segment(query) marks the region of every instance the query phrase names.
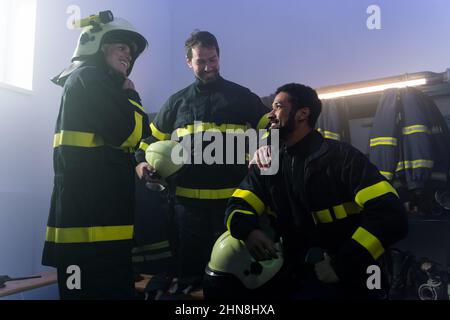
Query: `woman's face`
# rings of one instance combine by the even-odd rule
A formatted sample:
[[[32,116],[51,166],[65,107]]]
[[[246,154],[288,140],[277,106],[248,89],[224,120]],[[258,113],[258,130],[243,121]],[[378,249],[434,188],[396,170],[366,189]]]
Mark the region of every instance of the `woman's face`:
[[[132,56],[131,55],[131,51],[128,45],[123,43],[114,43],[110,44],[105,44],[101,47],[104,54],[106,62],[111,68],[119,73],[124,75],[126,78],[129,69],[131,65]]]

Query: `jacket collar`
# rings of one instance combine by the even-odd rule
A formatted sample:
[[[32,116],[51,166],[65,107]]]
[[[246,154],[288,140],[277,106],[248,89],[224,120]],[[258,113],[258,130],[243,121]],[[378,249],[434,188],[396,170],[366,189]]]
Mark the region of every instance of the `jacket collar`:
[[[305,161],[308,163],[321,156],[327,152],[330,148],[329,144],[325,138],[316,130],[312,130],[311,132],[307,134],[304,138],[295,144],[289,147],[285,146],[284,149],[288,154],[292,156],[296,155],[305,157],[306,159]]]

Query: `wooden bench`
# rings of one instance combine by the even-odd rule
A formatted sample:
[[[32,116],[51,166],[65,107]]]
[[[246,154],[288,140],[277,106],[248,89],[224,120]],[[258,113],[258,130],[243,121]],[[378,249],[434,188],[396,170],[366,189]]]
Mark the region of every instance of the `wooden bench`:
[[[37,274],[37,276],[42,276],[39,278],[13,281],[9,281],[5,283],[5,287],[0,288],[0,297],[3,297],[23,292],[42,287],[50,285],[57,283],[57,271],[47,272]]]
[[[176,296],[177,300],[203,300],[204,298],[202,289],[197,291],[194,291],[186,295],[178,295]],[[143,293],[148,283],[152,278],[152,275],[144,274],[140,274],[143,279],[137,282],[135,282],[135,287],[138,292]],[[163,297],[170,297],[170,295],[166,295]]]

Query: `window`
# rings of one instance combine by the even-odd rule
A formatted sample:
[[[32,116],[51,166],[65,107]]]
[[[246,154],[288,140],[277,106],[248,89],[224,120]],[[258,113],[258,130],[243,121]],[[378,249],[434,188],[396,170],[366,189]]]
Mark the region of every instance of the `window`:
[[[36,7],[36,0],[0,0],[0,84],[24,89],[28,90],[32,90],[35,37]]]

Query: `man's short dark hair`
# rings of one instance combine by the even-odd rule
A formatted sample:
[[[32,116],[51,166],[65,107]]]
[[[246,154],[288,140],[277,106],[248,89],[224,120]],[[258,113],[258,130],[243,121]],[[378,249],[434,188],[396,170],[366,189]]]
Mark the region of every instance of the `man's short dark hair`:
[[[295,108],[299,109],[307,106],[310,110],[310,115],[308,121],[309,127],[314,128],[317,120],[321,112],[322,108],[322,104],[315,90],[308,86],[296,83],[289,83],[291,84],[286,84],[280,87],[276,90],[276,94],[283,92],[288,93],[290,97],[290,101]]]
[[[189,61],[190,60],[192,59],[192,48],[196,46],[200,46],[208,48],[215,48],[218,56],[220,52],[218,43],[216,37],[211,33],[207,31],[194,30],[186,41],[185,44],[186,55]]]

